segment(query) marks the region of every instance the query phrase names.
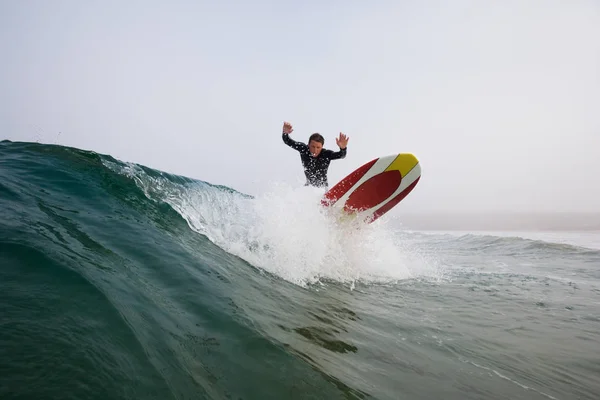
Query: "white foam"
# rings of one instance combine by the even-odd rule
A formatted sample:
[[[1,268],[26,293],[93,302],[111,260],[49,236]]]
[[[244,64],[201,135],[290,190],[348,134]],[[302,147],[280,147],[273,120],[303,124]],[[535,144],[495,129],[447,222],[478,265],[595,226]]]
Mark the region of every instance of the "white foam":
[[[225,250],[244,259],[254,266],[274,274],[288,281],[302,286],[325,280],[332,280],[353,286],[358,281],[365,283],[385,283],[414,278],[440,279],[444,273],[435,260],[427,259],[413,246],[406,236],[393,227],[390,217],[381,218],[371,224],[340,223],[320,205],[322,190],[310,187],[294,187],[274,183],[269,191],[253,199],[202,183],[186,186],[173,183],[165,178],[151,178],[138,167],[130,165],[120,168],[115,165],[106,165],[134,179],[147,196],[167,202],[187,221],[191,229],[206,236],[211,241]]]
[[[245,199],[240,196],[205,186],[191,191],[177,201],[169,200],[188,222],[191,228],[205,235],[217,245],[258,267],[296,284],[303,285],[324,280],[332,280],[353,285],[356,281],[367,282],[389,282],[424,276],[437,278],[441,276],[437,265],[427,261],[416,251],[403,244],[402,236],[382,219],[368,225],[347,223],[342,225],[319,204],[323,191],[309,186],[295,188],[285,185],[273,185],[271,190],[254,199]]]

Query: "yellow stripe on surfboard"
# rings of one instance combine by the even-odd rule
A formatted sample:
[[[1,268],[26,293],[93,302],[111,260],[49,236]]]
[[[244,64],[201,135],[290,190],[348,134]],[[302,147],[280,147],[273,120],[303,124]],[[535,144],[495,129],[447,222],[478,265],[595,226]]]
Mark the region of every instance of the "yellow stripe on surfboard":
[[[418,163],[417,158],[412,154],[406,153],[402,153],[404,154],[399,154],[385,170],[384,172],[394,170],[399,170],[402,177],[406,176]]]

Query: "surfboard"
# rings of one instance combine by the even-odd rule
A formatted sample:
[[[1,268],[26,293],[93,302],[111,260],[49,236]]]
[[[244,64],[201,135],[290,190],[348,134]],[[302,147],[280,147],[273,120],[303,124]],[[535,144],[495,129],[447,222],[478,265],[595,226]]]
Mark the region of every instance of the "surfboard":
[[[345,177],[325,193],[321,201],[321,205],[329,208],[333,211],[339,211],[343,215],[361,219],[370,224],[389,211],[401,201],[415,188],[421,177],[421,169],[419,161],[412,153],[396,153],[371,160],[358,168]]]

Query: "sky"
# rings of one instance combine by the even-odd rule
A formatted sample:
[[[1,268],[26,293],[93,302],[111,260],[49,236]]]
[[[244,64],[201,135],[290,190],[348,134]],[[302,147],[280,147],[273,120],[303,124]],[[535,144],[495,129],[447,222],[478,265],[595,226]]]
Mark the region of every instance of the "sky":
[[[349,136],[347,158],[332,162],[328,173],[331,185],[371,159],[397,152],[414,153],[420,161],[423,175],[415,190],[401,203],[403,212],[573,211],[600,212],[600,33],[600,3],[592,0],[466,1],[272,1],[85,1],[0,0],[0,139],[52,143],[96,151],[123,160],[233,188],[254,195],[270,190],[274,182],[302,186],[304,179],[298,153],[283,144],[281,134],[283,120],[293,123],[293,138],[305,142],[313,131],[325,135],[325,147],[336,150],[335,138],[341,131]]]

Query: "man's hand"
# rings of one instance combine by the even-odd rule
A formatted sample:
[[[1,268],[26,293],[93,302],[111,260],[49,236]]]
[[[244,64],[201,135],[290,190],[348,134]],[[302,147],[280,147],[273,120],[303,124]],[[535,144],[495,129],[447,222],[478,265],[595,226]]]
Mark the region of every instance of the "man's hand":
[[[283,127],[283,133],[287,135],[291,134],[293,131],[292,125],[288,122],[284,122]]]
[[[336,143],[340,148],[341,149],[345,149],[349,140],[349,139],[347,136],[340,132],[340,134],[338,138],[336,138]]]

